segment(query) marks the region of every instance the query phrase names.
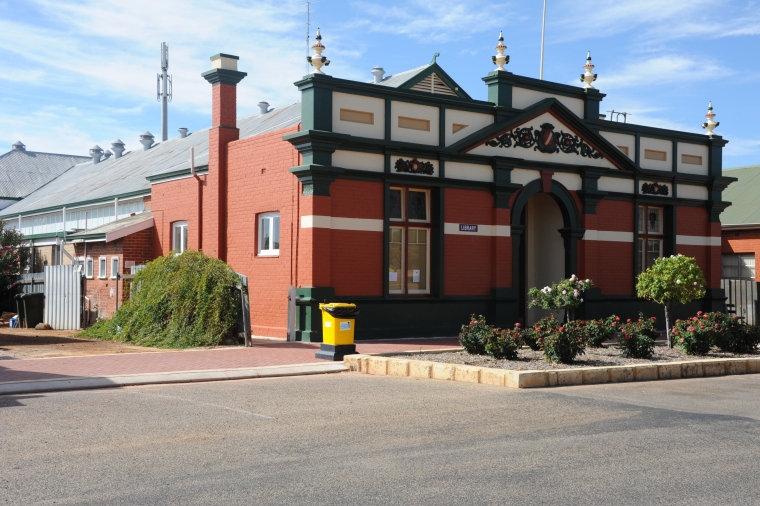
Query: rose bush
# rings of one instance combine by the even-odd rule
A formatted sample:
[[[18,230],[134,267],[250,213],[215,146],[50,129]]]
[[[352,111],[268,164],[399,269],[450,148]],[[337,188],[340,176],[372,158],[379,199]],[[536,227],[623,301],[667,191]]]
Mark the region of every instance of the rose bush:
[[[583,293],[588,289],[593,287],[593,283],[590,279],[582,280],[573,274],[569,279],[564,279],[557,283],[547,286],[542,289],[535,287],[531,288],[528,293],[531,299],[528,305],[529,308],[536,307],[553,312],[563,310],[565,311],[564,320],[566,321],[574,319],[574,310],[578,308],[583,301]]]
[[[637,321],[632,321],[628,318],[627,322],[620,326],[620,333],[618,336],[618,343],[623,356],[632,358],[649,359],[653,354],[655,341],[660,335],[656,328],[656,317],[647,318],[646,320],[641,312]]]

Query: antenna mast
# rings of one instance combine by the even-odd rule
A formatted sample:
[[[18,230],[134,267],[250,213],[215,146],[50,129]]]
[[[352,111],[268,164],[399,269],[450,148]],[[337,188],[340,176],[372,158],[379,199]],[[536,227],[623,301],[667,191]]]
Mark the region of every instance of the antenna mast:
[[[307,30],[306,43],[306,56],[308,57],[310,54],[310,6],[311,2],[307,0],[306,2],[307,8],[307,21],[306,26]],[[309,64],[307,60],[306,67],[306,73],[309,74]]]
[[[172,98],[172,76],[168,75],[169,61],[168,46],[165,42],[161,42],[161,66],[162,72],[157,75],[157,101],[162,101],[162,141],[168,140],[168,103]]]

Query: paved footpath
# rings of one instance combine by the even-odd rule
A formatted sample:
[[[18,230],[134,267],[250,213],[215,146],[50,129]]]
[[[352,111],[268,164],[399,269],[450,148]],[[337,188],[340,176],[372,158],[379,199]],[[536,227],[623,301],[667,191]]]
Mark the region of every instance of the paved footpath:
[[[319,347],[319,343],[281,342],[256,338],[252,348],[222,348],[207,350],[169,351],[165,352],[27,359],[14,359],[0,354],[0,385],[11,382],[52,380],[66,378],[86,378],[140,375],[158,375],[168,373],[246,369],[279,366],[291,366],[303,364],[331,364],[331,362],[315,358],[315,354]],[[452,348],[459,347],[457,338],[431,338],[357,342],[357,353],[382,353]]]

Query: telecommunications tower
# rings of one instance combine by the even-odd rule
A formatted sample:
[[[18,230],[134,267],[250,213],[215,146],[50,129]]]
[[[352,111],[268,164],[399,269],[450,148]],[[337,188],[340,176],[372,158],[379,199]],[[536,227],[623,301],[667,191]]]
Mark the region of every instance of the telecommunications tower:
[[[162,141],[168,140],[168,103],[172,98],[172,76],[168,75],[169,59],[168,50],[168,46],[165,42],[161,42],[161,73],[157,75],[157,101],[162,101]]]

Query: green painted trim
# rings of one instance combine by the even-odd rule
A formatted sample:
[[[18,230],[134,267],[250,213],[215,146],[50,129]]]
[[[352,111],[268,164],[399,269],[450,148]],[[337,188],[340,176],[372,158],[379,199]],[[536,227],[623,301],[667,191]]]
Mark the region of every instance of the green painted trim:
[[[399,86],[397,87],[400,89],[411,90],[412,87],[420,82],[430,75],[434,73],[455,93],[456,93],[459,98],[471,100],[471,97],[435,62],[424,69]],[[417,92],[420,93],[427,93],[425,92]]]
[[[508,75],[511,81],[513,86],[532,89],[538,91],[566,96],[583,100],[587,95],[585,89],[579,86],[561,84],[559,83],[509,73]],[[607,95],[599,92],[599,100],[603,99]]]
[[[339,176],[345,172],[344,169],[330,166],[312,165],[301,165],[303,166],[294,167],[288,170],[295,175],[301,183],[303,187],[302,196],[330,196],[329,188],[331,183]]]
[[[137,191],[114,195],[98,199],[69,203],[68,204],[43,208],[22,212],[17,212],[10,215],[0,215],[0,218],[16,218],[20,215],[21,217],[30,215],[40,214],[62,210],[64,207],[68,209],[106,202],[112,202],[116,199],[125,199],[142,196],[151,196],[150,190],[139,190]]]
[[[699,144],[709,144],[709,139],[706,135],[665,129],[634,124],[632,123],[621,123],[609,120],[590,120],[589,118],[588,123],[599,130],[632,135],[640,134],[650,138]],[[725,145],[728,141],[717,135],[714,139],[722,145]]]
[[[313,74],[309,82],[309,86],[301,88],[301,115],[302,131],[313,130],[332,131],[333,120],[332,115],[333,93],[332,78],[330,76]]]
[[[144,178],[154,184],[162,181],[167,179],[171,179],[184,176],[192,176],[190,168],[185,169],[180,169],[175,171],[154,175],[147,176]],[[203,166],[196,167],[195,171],[197,175],[203,175],[208,173],[208,165],[201,165]]]
[[[331,302],[335,301],[334,290],[332,287],[302,287],[296,289],[296,324],[295,337],[297,341],[314,342],[322,342],[322,322],[321,311],[318,306],[320,302]]]
[[[247,76],[247,73],[228,69],[215,68],[217,69],[208,70],[202,73],[201,76],[213,85],[223,84],[235,86],[244,78]]]

